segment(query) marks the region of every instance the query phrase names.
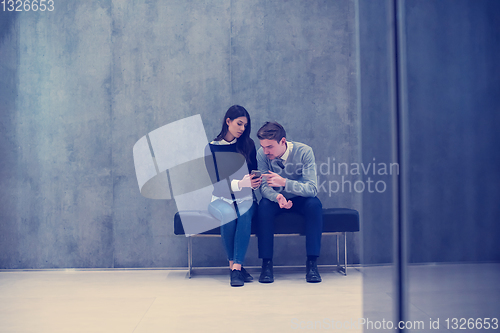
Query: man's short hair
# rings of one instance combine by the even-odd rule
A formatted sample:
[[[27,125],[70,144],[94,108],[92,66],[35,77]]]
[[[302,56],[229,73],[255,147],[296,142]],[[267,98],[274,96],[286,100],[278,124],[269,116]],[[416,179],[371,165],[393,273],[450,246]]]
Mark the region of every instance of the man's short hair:
[[[280,142],[282,138],[286,138],[286,134],[285,130],[282,125],[276,122],[267,122],[258,130],[257,135],[258,139],[261,140],[267,139],[268,140],[275,140],[279,143]]]

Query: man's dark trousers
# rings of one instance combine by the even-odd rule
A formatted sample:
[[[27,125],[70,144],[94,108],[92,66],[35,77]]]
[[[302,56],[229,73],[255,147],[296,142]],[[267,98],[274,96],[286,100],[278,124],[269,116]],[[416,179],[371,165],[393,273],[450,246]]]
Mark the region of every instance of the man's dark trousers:
[[[292,212],[300,214],[304,216],[305,220],[306,248],[306,252],[308,256],[320,256],[321,240],[323,226],[322,205],[320,200],[316,197],[307,197],[297,196],[290,199],[293,203],[291,209],[280,208],[278,203],[269,200],[263,197],[258,206],[258,242],[259,258],[268,259],[273,259],[274,233],[274,225],[275,217],[284,212]]]

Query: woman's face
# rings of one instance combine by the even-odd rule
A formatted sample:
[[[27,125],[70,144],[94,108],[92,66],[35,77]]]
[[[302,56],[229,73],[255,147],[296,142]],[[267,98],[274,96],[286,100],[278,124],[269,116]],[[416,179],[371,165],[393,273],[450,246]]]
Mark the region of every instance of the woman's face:
[[[246,128],[248,121],[246,117],[245,116],[241,116],[232,120],[229,118],[225,119],[228,126],[228,132],[233,136],[237,138],[238,138],[242,135]]]

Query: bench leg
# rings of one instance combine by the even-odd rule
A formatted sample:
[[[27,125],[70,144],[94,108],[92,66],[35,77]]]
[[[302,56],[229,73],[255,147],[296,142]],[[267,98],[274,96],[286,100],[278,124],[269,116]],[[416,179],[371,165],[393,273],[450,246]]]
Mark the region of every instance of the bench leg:
[[[192,264],[192,237],[188,237],[188,278],[191,278]]]
[[[336,235],[337,251],[337,268],[338,272],[346,276],[347,270],[347,245],[346,232],[343,232],[344,244],[344,264],[342,267],[340,264],[340,241],[339,234]]]
[[[347,234],[346,232],[342,233],[344,234],[344,275],[347,275]]]

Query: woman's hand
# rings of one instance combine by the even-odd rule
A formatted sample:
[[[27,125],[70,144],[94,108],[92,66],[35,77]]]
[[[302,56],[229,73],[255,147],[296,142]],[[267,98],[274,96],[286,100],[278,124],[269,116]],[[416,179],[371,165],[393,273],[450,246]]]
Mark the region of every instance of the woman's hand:
[[[260,187],[262,180],[262,176],[258,177],[256,177],[251,179],[251,184],[252,189],[256,189]],[[252,177],[252,175],[249,176]]]
[[[243,179],[238,182],[238,186],[241,188],[246,187],[250,187],[253,189],[255,189],[259,187],[261,183],[262,179],[262,177],[252,178],[252,174],[248,174],[244,176]]]

